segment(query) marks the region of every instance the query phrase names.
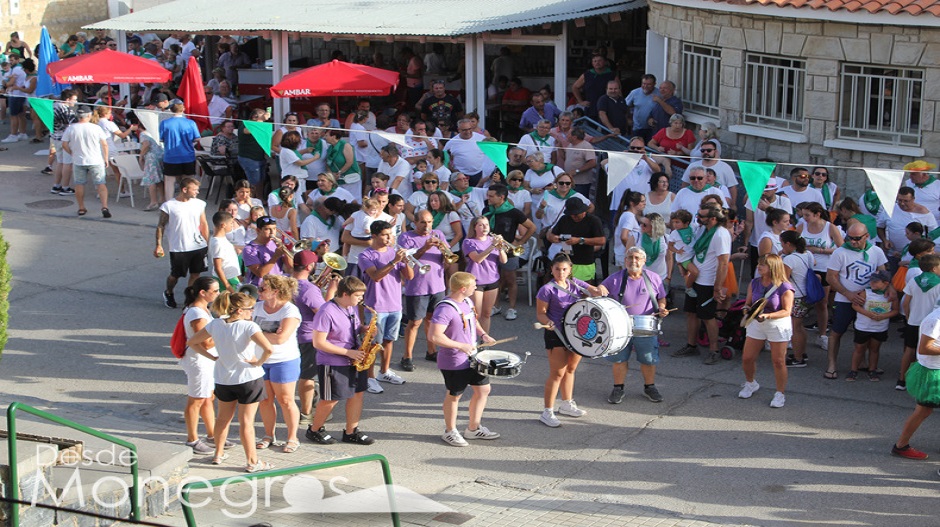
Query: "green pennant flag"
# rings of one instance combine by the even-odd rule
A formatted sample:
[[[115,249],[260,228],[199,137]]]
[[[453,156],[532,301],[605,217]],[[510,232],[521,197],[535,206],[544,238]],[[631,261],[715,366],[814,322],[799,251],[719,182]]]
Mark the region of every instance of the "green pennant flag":
[[[776,165],[775,163],[738,161],[737,162],[743,183],[749,200],[754,210],[757,210],[758,204],[761,196],[767,184]]]
[[[31,107],[37,114],[40,118],[42,122],[51,133],[54,129],[53,122],[53,105],[54,101],[50,99],[30,97],[29,102]]]
[[[498,142],[482,141],[477,143],[476,143],[478,147],[489,159],[493,161],[504,177],[508,176],[507,171],[507,164],[508,160],[507,153],[508,143]],[[484,175],[484,177],[488,177],[488,175]]]
[[[273,134],[273,127],[272,123],[247,120],[243,121],[243,123],[246,128],[268,156],[271,156],[271,146]]]

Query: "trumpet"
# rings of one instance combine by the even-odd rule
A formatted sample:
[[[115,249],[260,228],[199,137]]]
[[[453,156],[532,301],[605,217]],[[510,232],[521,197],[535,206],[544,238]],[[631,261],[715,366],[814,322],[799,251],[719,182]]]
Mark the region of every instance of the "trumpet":
[[[510,243],[501,237],[493,237],[495,243],[498,248],[505,251],[514,256],[522,256],[526,249],[522,246],[517,246]]]
[[[423,275],[429,272],[431,268],[429,264],[423,264],[416,258],[413,256],[417,249],[405,249],[397,245],[396,246],[396,250],[404,250],[408,264],[414,268],[414,270]]]
[[[335,253],[325,253],[322,257],[324,268],[314,282],[319,287],[323,287],[327,285],[331,278],[333,271],[344,271],[348,266],[346,259]]]
[[[453,252],[447,244],[445,240],[438,238],[435,234],[431,234],[433,238],[439,241],[437,245],[443,256],[444,262],[449,265],[455,263],[459,260],[459,255]]]
[[[277,227],[277,233],[280,237],[280,244],[291,244],[292,248],[291,250],[294,255],[304,250],[312,250],[314,239],[301,239],[299,240]]]

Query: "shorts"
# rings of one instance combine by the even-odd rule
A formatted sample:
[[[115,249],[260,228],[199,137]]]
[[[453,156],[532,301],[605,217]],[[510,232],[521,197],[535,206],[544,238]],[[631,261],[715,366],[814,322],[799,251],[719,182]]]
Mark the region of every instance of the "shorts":
[[[686,313],[696,314],[700,320],[710,320],[715,319],[718,302],[714,298],[714,286],[706,286],[695,283],[692,289],[697,293],[697,297],[692,297],[686,296],[683,311]]]
[[[231,402],[236,401],[241,404],[250,404],[257,403],[265,398],[263,378],[259,378],[247,382],[235,385],[226,385],[216,384],[214,393],[220,402]]]
[[[187,377],[187,395],[190,397],[203,399],[211,397],[215,388],[214,373],[215,362],[200,354],[188,348],[185,354],[179,363]]]
[[[241,284],[238,278],[228,278],[228,284],[230,285],[237,291]],[[218,276],[214,277],[216,281],[219,285],[222,290],[226,290],[226,285]]]
[[[459,396],[466,390],[467,386],[482,386],[490,384],[489,377],[480,373],[474,369],[469,367],[461,370],[440,370],[444,380],[445,386],[451,396]]]
[[[196,172],[195,161],[190,161],[192,162],[174,163],[164,162],[163,167],[163,171],[164,175],[169,177],[190,176],[194,176]]]
[[[499,286],[499,281],[497,281],[490,284],[478,284],[477,286],[477,290],[480,291],[485,292],[497,289]]]
[[[592,282],[596,277],[596,266],[595,262],[590,264],[572,264],[572,277],[573,277],[586,282]]]
[[[853,342],[856,344],[867,344],[872,339],[881,343],[886,342],[888,338],[888,332],[887,330],[879,332],[869,332],[856,329],[854,332]]]
[[[806,303],[804,298],[802,297],[794,299],[793,307],[791,311],[791,316],[794,318],[804,318],[812,309],[814,305],[808,304]]]
[[[325,401],[338,401],[350,399],[356,395],[366,390],[368,381],[368,371],[356,371],[355,366],[343,366],[317,365],[321,399]]]
[[[300,373],[299,378],[305,380],[316,380],[317,376],[317,369],[316,356],[317,352],[312,343],[299,343],[300,357]]]
[[[824,288],[829,287],[828,281],[827,278],[827,272],[815,271],[814,270],[815,273],[819,278],[823,287]]]
[[[207,256],[208,248],[197,249],[197,250],[182,252],[170,252],[171,276],[178,278],[184,277],[188,274],[199,274],[207,271]]]
[[[857,313],[852,307],[851,302],[840,302],[836,301],[833,316],[831,320],[831,331],[840,334],[844,334],[848,329],[851,323],[855,321]]]
[[[256,160],[245,157],[238,156],[238,162],[244,172],[249,183],[253,185],[260,185],[263,179],[264,169],[266,164],[266,160]]]
[[[8,96],[8,109],[10,117],[15,117],[24,113],[25,109],[24,107],[26,98],[21,96]]]
[[[752,321],[746,328],[746,336],[759,341],[778,342],[789,342],[792,338],[792,321],[790,316],[784,318],[764,320],[763,322]]]
[[[919,340],[919,326],[914,326],[909,324],[905,324],[903,334],[904,348],[912,348],[916,350],[918,348]]]
[[[91,177],[95,185],[103,185],[106,181],[106,173],[104,165],[73,165],[73,183],[77,185],[85,185],[88,177]]]
[[[266,363],[262,365],[264,372],[264,380],[277,384],[286,384],[295,382],[299,379],[301,358],[298,358],[286,361],[275,363]]]
[[[509,256],[505,264],[500,263],[499,268],[500,272],[510,272],[519,270],[521,265],[520,262],[520,258],[517,256]]]
[[[675,262],[684,269],[688,270],[689,267],[692,260],[690,259],[684,261],[678,262],[680,261]]]
[[[554,331],[550,330],[544,330],[543,338],[544,338],[545,349],[549,350],[558,347],[568,349],[569,347],[567,343]]]
[[[639,363],[643,365],[656,365],[659,361],[659,338],[655,336],[650,336],[638,337],[634,336],[629,341],[627,345],[616,353],[605,357],[610,363],[623,363],[628,361],[632,352],[636,351],[636,358]]]
[[[445,293],[441,292],[432,294],[413,296],[405,296],[404,314],[403,318],[405,322],[409,322],[423,319],[434,311],[435,307],[444,299]]]
[[[56,161],[61,164],[72,164],[72,155],[66,152],[62,146],[62,140],[53,140],[53,146],[55,150]]]
[[[382,335],[382,342],[392,342],[398,340],[402,317],[402,311],[390,312],[386,313],[378,312],[377,335]],[[371,312],[368,317],[367,323],[371,323]]]

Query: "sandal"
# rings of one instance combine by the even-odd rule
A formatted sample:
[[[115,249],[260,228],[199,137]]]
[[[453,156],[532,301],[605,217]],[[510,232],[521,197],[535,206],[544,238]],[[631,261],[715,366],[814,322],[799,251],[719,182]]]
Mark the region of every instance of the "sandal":
[[[847,373],[845,380],[848,381],[856,381],[858,375],[858,371],[856,371],[852,370]]]
[[[292,453],[296,452],[300,445],[299,440],[290,440],[285,443],[283,450],[284,453]]]
[[[826,371],[824,374],[824,378],[832,380],[838,379],[838,372],[835,370],[829,370],[831,371]]]
[[[879,370],[873,370],[875,371],[870,371],[868,375],[870,381],[875,382],[877,382],[881,380],[881,373],[879,373]]]
[[[274,437],[265,435],[261,440],[256,443],[256,448],[260,450],[269,448],[275,441]]]
[[[249,463],[245,469],[247,473],[252,473],[270,470],[274,468],[273,464],[264,461],[260,461],[253,465]]]
[[[86,213],[87,215],[87,209],[81,208],[79,209],[78,210],[78,216],[84,216]]]
[[[214,456],[211,460],[211,464],[214,465],[221,465],[224,460],[228,459],[229,455],[225,453],[224,452],[222,456]]]
[[[103,217],[106,218],[110,218],[113,216],[112,215],[108,208],[102,208],[101,211]]]

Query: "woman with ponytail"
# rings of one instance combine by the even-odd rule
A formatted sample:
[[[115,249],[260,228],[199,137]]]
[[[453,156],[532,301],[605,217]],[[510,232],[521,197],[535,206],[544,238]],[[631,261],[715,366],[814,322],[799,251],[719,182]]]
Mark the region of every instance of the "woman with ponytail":
[[[217,356],[214,344],[210,339],[198,345],[187,347],[179,363],[187,377],[187,401],[184,411],[184,417],[187,434],[186,445],[191,447],[195,454],[208,454],[214,452],[214,436],[215,418],[213,390],[215,386],[214,379],[214,366]],[[200,277],[190,286],[185,289],[184,318],[183,322],[186,336],[189,339],[208,324],[213,318],[209,311],[209,304],[216,299],[220,290],[217,282],[211,277]],[[207,430],[207,440],[199,439],[198,426],[200,416]]]

